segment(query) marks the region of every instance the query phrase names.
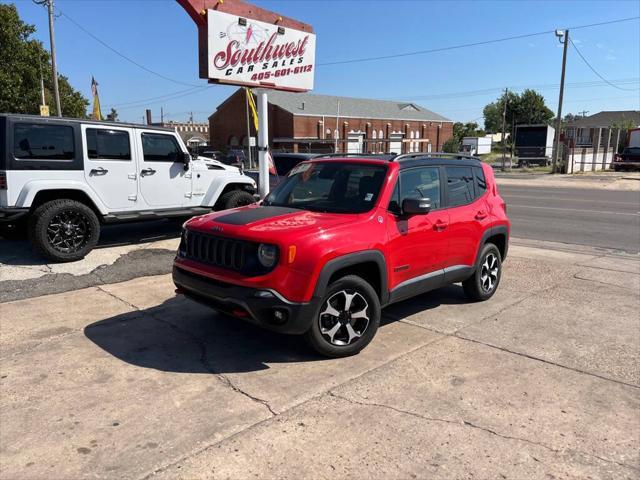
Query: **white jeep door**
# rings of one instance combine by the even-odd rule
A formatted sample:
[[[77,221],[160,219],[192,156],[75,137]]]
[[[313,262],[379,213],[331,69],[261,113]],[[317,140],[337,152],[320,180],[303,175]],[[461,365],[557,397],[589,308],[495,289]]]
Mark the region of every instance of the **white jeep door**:
[[[126,211],[138,209],[137,194],[137,170],[134,153],[136,151],[134,141],[133,130],[129,128],[86,124],[81,126],[84,160],[84,169],[86,181],[110,211]]]
[[[140,153],[138,167],[140,194],[150,208],[178,208],[189,204],[192,190],[191,172],[185,169],[182,161],[183,149],[175,135],[160,131],[136,129],[138,140],[138,146]]]

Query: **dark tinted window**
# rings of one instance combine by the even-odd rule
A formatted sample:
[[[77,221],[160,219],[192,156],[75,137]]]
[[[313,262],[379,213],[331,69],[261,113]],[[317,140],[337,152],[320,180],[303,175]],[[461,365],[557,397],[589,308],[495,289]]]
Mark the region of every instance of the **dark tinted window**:
[[[474,200],[474,177],[472,167],[446,167],[447,181],[447,190],[448,200],[447,204],[449,207],[453,207],[470,203]]]
[[[286,179],[278,185],[274,191],[269,194],[264,204],[268,205],[289,207],[312,211],[346,213],[362,213],[370,210],[375,204],[386,174],[386,166],[355,164],[338,162],[303,163],[295,167]]]
[[[400,207],[404,199],[411,198],[417,199],[424,198],[431,198],[432,209],[437,209],[441,207],[440,196],[440,179],[438,167],[421,167],[402,171],[400,175]]]
[[[174,137],[170,135],[145,133],[142,136],[143,152],[145,161],[177,162],[178,161],[182,152],[178,143]]]
[[[129,134],[123,131],[98,129],[87,129],[86,134],[88,158],[92,159],[130,160],[131,156]]]
[[[475,197],[477,198],[483,195],[487,188],[486,180],[483,171],[481,167],[474,167],[475,175]]]
[[[19,123],[14,125],[14,156],[18,159],[61,160],[72,160],[75,156],[75,151],[73,130],[72,126],[58,125],[32,124]]]

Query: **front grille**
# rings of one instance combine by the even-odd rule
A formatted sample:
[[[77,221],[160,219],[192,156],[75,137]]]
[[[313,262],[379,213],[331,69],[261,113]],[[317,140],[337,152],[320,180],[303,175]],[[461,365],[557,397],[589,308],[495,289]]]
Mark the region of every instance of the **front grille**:
[[[242,241],[209,235],[193,231],[187,231],[185,237],[185,257],[192,260],[220,267],[238,271],[242,271],[245,266],[247,243]]]

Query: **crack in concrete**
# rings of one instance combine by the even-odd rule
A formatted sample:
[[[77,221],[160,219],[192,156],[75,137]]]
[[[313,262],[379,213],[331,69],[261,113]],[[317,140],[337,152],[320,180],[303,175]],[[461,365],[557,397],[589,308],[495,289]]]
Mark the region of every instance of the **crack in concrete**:
[[[340,399],[349,403],[364,406],[388,409],[398,413],[418,418],[423,420],[473,428],[504,439],[518,441],[543,448],[555,454],[561,453],[565,450],[554,448],[546,444],[520,437],[516,437],[500,433],[492,429],[478,425],[472,422],[463,419],[459,420],[454,420],[435,417],[431,417],[407,410],[401,409],[390,405],[372,402],[364,402],[342,396],[333,391],[329,391],[328,395],[335,398]],[[607,463],[612,463],[622,467],[636,471],[640,471],[640,468],[613,460],[601,457],[597,455],[582,451],[573,449],[567,449],[567,451],[571,451],[585,456],[592,457]]]
[[[565,369],[578,373],[590,376],[636,389],[640,389],[640,386],[632,384],[619,380],[583,370],[554,362],[553,361],[538,357],[525,353],[511,350],[505,347],[502,347],[485,342],[456,334],[450,336],[474,343],[515,355]]]
[[[239,387],[226,375],[216,370],[210,362],[208,358],[208,349],[206,343],[191,332],[167,320],[158,317],[148,312],[143,312],[139,307],[128,301],[98,286],[97,289],[103,292],[134,310],[148,316],[155,321],[164,324],[174,331],[185,336],[199,348],[200,352],[199,363],[203,366],[206,371],[212,374],[221,381],[221,383],[236,392],[264,406],[269,412],[271,417],[275,416],[278,414],[271,406],[268,401],[252,395]]]
[[[579,273],[575,273],[573,276],[574,279],[578,279],[579,280],[592,282],[617,288],[619,288],[630,291],[635,292],[636,292],[636,289],[614,284],[615,283],[606,282],[589,278],[587,278],[579,276]]]

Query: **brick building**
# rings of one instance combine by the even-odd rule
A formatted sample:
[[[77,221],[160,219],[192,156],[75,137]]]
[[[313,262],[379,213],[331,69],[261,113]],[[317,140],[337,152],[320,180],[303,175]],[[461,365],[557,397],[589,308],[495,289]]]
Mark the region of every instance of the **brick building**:
[[[274,150],[323,152],[378,153],[436,152],[441,150],[443,143],[453,136],[453,122],[438,114],[412,103],[319,95],[304,93],[290,93],[278,91],[269,91],[269,144]],[[239,89],[220,105],[209,118],[210,144],[212,148],[221,149],[248,145],[244,89]],[[251,124],[251,136],[257,135]]]

